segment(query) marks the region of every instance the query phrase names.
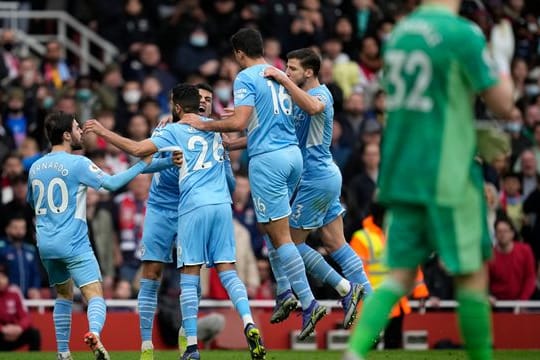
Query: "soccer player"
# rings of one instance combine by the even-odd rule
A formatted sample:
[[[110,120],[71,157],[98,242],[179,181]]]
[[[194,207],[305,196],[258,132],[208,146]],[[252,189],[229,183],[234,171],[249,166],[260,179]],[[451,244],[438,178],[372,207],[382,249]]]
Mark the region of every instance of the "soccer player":
[[[180,198],[178,207],[177,265],[181,270],[180,284],[181,290],[180,302],[184,328],[187,338],[187,351],[182,355],[183,360],[200,358],[197,346],[197,317],[199,301],[197,291],[200,279],[199,273],[202,265],[216,266],[221,281],[244,324],[244,331],[249,347],[252,359],[264,359],[266,353],[259,330],[255,326],[251,313],[245,287],[239,278],[235,269],[235,244],[233,232],[231,201],[225,172],[224,151],[219,134],[197,130],[187,125],[176,123],[168,126],[155,133],[154,137],[138,142],[127,139],[105,129],[95,121],[88,121],[85,125],[85,131],[93,131],[125,151],[136,156],[147,155],[160,150],[180,147],[184,157],[184,162],[179,174]],[[199,90],[193,85],[181,84],[173,88],[171,98],[174,114],[180,118],[187,112],[196,114],[200,104]]]
[[[288,52],[286,73],[272,67],[265,68],[265,76],[275,79],[289,91],[295,104],[293,110],[297,135],[304,162],[302,177],[294,198],[290,220],[291,236],[304,260],[308,273],[331,285],[339,293],[345,313],[343,326],[347,329],[351,326],[356,315],[357,305],[364,293],[371,293],[371,288],[360,259],[345,240],[342,217],[344,210],[340,202],[342,178],[339,169],[333,160],[330,150],[334,112],[332,96],[327,87],[319,83],[318,77],[321,61],[319,55],[309,48]],[[281,270],[277,267],[277,291],[277,304],[276,309],[270,322],[278,322],[287,317],[291,308],[287,304],[295,304],[295,298],[285,277],[280,276]],[[321,254],[304,243],[310,231],[319,227],[322,231],[322,242],[330,255],[342,269],[348,281],[339,275],[324,259]]]
[[[434,250],[438,253],[447,270],[454,276],[460,329],[469,359],[492,359],[492,341],[485,260],[491,256],[491,244],[487,227],[481,166],[475,160],[476,144],[474,123],[473,96],[479,93],[493,113],[507,119],[511,118],[512,104],[512,89],[507,77],[498,75],[492,64],[482,31],[474,24],[457,16],[461,0],[426,0],[418,9],[398,24],[388,40],[384,54],[384,83],[387,94],[388,119],[383,141],[378,198],[381,203],[387,206],[387,263],[391,273],[373,295],[367,298],[361,312],[359,323],[350,339],[348,359],[363,359],[388,320],[388,314],[395,303],[413,288],[417,266],[423,263]]]
[[[180,196],[178,167],[174,167],[155,174],[152,181],[147,204],[142,241],[142,275],[138,297],[138,306],[141,340],[141,360],[153,360],[153,346],[152,339],[153,321],[157,304],[157,296],[161,280],[164,264],[172,262],[172,249],[175,243],[178,226],[178,200]],[[199,113],[204,116],[210,116],[213,97],[212,88],[205,84],[197,84],[200,97]],[[179,121],[177,115],[173,111],[173,122]],[[230,181],[228,177],[229,186],[234,186],[234,180]],[[183,343],[181,334],[179,338],[179,345]],[[200,283],[196,289],[200,295]],[[152,136],[162,130],[158,128]],[[181,353],[185,350],[180,345]]]
[[[242,29],[232,36],[231,41],[236,60],[243,69],[234,81],[234,114],[226,119],[218,121],[203,121],[196,116],[188,114],[181,120],[202,131],[229,132],[240,131],[247,128],[247,148],[249,159],[249,178],[257,220],[263,226],[271,241],[269,245],[270,255],[279,258],[279,263],[295,292],[300,299],[303,311],[303,324],[299,338],[303,339],[313,332],[316,324],[326,313],[326,308],[320,305],[314,298],[308,283],[303,261],[291,238],[288,218],[291,212],[289,200],[293,190],[299,182],[303,166],[302,155],[299,148],[292,118],[292,99],[283,86],[272,80],[264,77],[264,71],[269,65],[264,61],[262,37],[259,32],[253,29]]]
[[[144,170],[151,159],[147,158],[126,171],[113,176],[107,175],[86,157],[72,154],[73,150],[82,149],[82,131],[77,121],[72,115],[60,112],[49,115],[45,121],[45,130],[52,147],[51,152],[35,162],[29,170],[28,191],[27,200],[35,210],[36,220],[37,243],[41,259],[49,277],[49,283],[55,287],[58,296],[55,302],[53,314],[58,350],[58,359],[72,359],[68,346],[70,334],[73,291],[73,281],[89,304],[87,312],[89,324],[89,332],[84,336],[84,340],[95,354],[96,359],[109,359],[109,355],[100,340],[99,336],[105,321],[106,307],[102,292],[100,269],[89,242],[85,211],[86,187],[98,189],[102,187],[112,191],[119,189]]]

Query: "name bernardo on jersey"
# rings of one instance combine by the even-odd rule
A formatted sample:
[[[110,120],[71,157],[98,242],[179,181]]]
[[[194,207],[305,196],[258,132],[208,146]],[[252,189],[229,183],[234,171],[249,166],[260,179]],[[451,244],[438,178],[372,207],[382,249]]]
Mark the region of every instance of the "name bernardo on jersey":
[[[59,172],[61,176],[65,176],[64,177],[69,175],[69,170],[64,167],[64,165],[55,161],[53,163],[52,161],[47,163],[37,164],[30,169],[30,176],[34,177],[41,170],[46,170],[51,169],[55,170]],[[94,171],[98,171],[100,169],[96,167],[97,170],[93,170],[91,166],[90,169]]]

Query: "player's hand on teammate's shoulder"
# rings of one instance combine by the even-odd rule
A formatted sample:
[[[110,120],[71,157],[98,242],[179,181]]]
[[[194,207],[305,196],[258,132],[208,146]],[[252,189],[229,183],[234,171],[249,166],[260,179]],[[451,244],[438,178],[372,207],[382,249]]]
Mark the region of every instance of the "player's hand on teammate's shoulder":
[[[84,133],[94,133],[98,135],[102,135],[105,129],[101,123],[95,119],[89,119],[84,123],[83,130]]]
[[[166,114],[162,116],[161,115],[159,122],[157,126],[157,128],[161,128],[165,126],[169,123],[172,123],[173,119],[172,115]]]
[[[265,68],[264,72],[264,76],[267,78],[272,78],[276,81],[280,83],[282,83],[285,79],[287,77],[285,73],[282,71],[272,66],[269,66]]]
[[[182,116],[180,123],[189,125],[195,129],[204,130],[204,122],[201,120],[199,115],[192,113],[187,113]]]
[[[180,151],[174,151],[172,154],[172,158],[173,162],[176,166],[181,167],[183,163],[183,153]]]

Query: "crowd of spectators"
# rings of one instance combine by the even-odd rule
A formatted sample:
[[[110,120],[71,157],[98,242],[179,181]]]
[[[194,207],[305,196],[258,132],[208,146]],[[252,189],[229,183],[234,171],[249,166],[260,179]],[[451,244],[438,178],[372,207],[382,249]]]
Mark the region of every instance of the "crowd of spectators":
[[[385,124],[385,96],[380,83],[382,65],[381,50],[395,24],[418,5],[418,0],[315,0],[279,1],[194,0],[56,1],[22,1],[32,9],[65,10],[118,47],[121,55],[102,72],[78,73],[78,57],[69,53],[58,40],[47,41],[45,55],[39,56],[27,51],[13,29],[3,28],[0,33],[0,160],[2,165],[0,184],[0,261],[9,267],[10,282],[19,286],[25,298],[51,297],[35,246],[34,215],[26,200],[28,168],[49,149],[43,134],[43,119],[52,109],[73,113],[82,121],[93,117],[109,128],[138,141],[148,137],[161,118],[168,114],[168,92],[177,82],[208,83],[214,87],[213,112],[219,114],[232,105],[232,84],[239,69],[232,56],[228,38],[241,27],[250,26],[260,29],[265,39],[264,47],[267,61],[279,69],[285,69],[287,51],[312,46],[323,58],[320,77],[333,94],[335,114],[331,151],[343,175],[343,202],[346,206],[345,229],[347,239],[362,226],[362,220],[369,215],[377,181],[381,141]],[[492,293],[495,299],[528,299],[538,296],[540,249],[540,5],[537,1],[511,0],[464,0],[461,14],[477,22],[490,44],[491,51],[500,71],[509,74],[514,81],[516,110],[503,129],[509,145],[505,150],[495,150],[484,161],[488,215],[495,254],[490,270],[493,276]],[[87,216],[90,238],[102,269],[106,297],[134,298],[138,287],[140,244],[145,207],[151,175],[140,175],[117,194],[88,189]],[[238,265],[239,273],[253,299],[273,299],[273,281],[261,235],[257,227],[246,171],[246,154],[240,151],[230,153],[237,180],[233,203],[238,250]],[[115,173],[126,168],[136,160],[100,138],[86,137],[85,154],[108,173]],[[433,296],[442,299],[452,298],[451,285],[435,256],[426,266],[426,281]],[[211,269],[203,281],[203,296],[220,299],[225,295]],[[53,32],[54,26],[50,21],[32,20],[22,30],[30,33]],[[317,289],[317,296],[335,297],[331,290]],[[309,241],[318,249],[317,235],[315,231]],[[479,104],[478,117],[489,118]]]

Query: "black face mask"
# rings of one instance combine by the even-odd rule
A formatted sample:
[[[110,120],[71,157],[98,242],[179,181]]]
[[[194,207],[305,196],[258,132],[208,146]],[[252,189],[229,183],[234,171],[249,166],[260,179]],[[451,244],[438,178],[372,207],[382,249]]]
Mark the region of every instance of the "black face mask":
[[[24,240],[24,236],[11,236],[11,240],[14,242],[23,242]]]
[[[10,51],[14,48],[14,44],[12,43],[7,43],[3,44],[4,51],[5,50],[9,52]]]
[[[8,112],[11,113],[18,113],[22,111],[24,109],[21,107],[8,107]]]

